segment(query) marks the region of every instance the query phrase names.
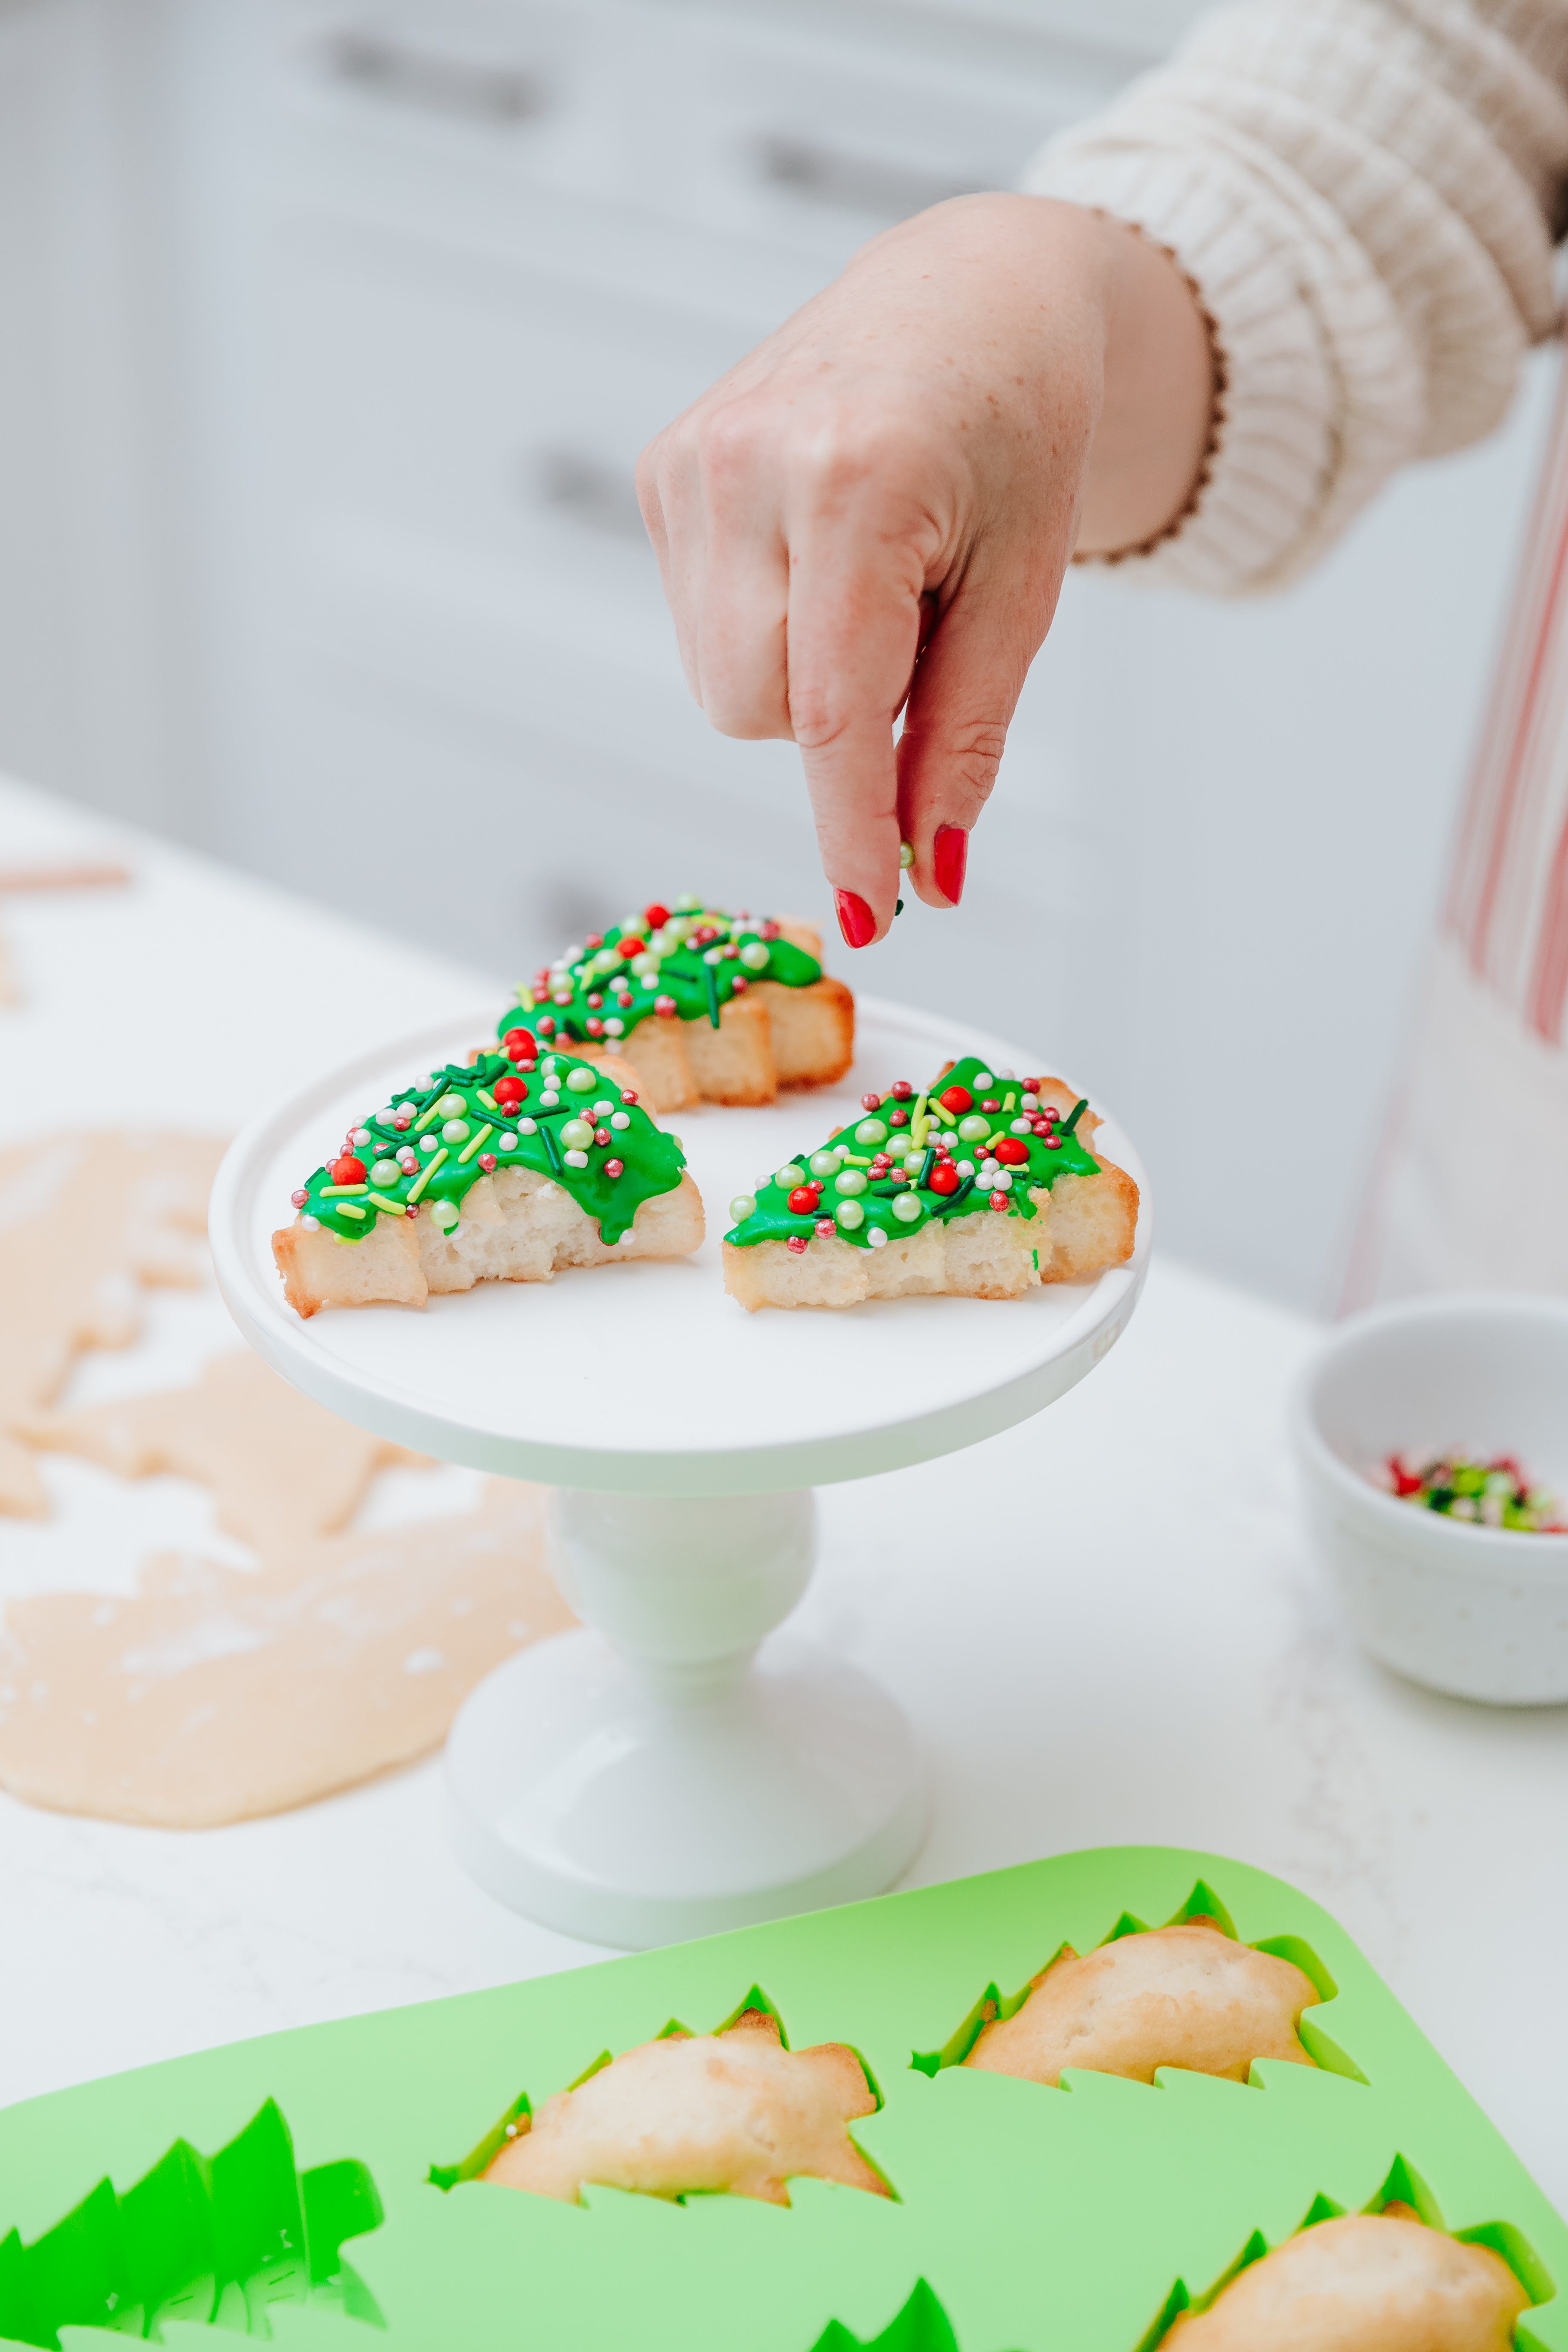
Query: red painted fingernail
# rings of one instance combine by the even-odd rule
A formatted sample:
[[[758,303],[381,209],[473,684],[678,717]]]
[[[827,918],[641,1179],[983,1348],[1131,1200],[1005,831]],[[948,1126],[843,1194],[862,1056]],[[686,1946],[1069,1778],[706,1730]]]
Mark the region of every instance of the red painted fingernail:
[[[874,938],[877,927],[875,917],[866,901],[857,894],[840,888],[835,892],[836,909],[841,931],[847,944],[853,949],[864,947]]]
[[[968,844],[968,830],[952,824],[944,824],[937,829],[933,839],[932,858],[935,880],[939,888],[951,904],[956,906],[961,900],[964,883]]]

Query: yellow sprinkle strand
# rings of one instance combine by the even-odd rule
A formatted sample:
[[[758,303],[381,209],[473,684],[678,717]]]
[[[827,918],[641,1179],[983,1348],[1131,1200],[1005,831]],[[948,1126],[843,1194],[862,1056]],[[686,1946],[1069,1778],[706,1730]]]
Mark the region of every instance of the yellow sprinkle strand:
[[[321,1188],[320,1198],[324,1198],[363,1195],[369,1189],[365,1183],[360,1182],[355,1184],[331,1185]]]
[[[408,1197],[410,1202],[416,1201],[440,1166],[450,1156],[447,1147],[442,1147],[431,1159],[411,1188]]]
[[[443,1098],[447,1089],[443,1087],[436,1101],[425,1110],[414,1123],[414,1133],[419,1133],[437,1118],[438,1102]]]
[[[477,1099],[487,1109],[494,1111],[498,1107],[492,1095],[481,1087],[475,1090]]]
[[[338,1205],[338,1213],[363,1222],[368,1213],[364,1209],[346,1201],[341,1201]]]
[[[405,1203],[400,1200],[389,1197],[372,1189],[367,1195],[370,1202],[380,1210],[400,1216],[405,1213]]]
[[[528,986],[520,985],[517,991],[517,997],[520,1008],[525,1013],[531,1013],[536,1009],[536,1000],[531,990]]]
[[[480,1128],[458,1154],[458,1164],[465,1163],[482,1149],[486,1139],[495,1132],[493,1125],[486,1124]]]

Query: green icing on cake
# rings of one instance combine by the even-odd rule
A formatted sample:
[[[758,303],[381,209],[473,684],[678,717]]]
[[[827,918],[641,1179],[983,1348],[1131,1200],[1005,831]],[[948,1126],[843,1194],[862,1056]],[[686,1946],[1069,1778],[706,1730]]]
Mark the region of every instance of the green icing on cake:
[[[592,1041],[615,1048],[649,1016],[709,1021],[717,1028],[723,1003],[755,981],[773,981],[790,987],[805,987],[822,978],[821,962],[782,935],[774,920],[739,916],[682,899],[674,911],[650,906],[641,919],[613,927],[537,973],[498,1023],[498,1036],[525,1028],[542,1044]]]
[[[333,1167],[318,1169],[293,1199],[301,1216],[352,1242],[364,1240],[382,1215],[426,1214],[447,1234],[458,1225],[461,1202],[479,1177],[514,1166],[531,1169],[554,1180],[598,1225],[603,1242],[614,1245],[630,1229],[642,1201],[675,1189],[686,1163],[679,1139],[659,1130],[631,1092],[606,1082],[602,1069],[570,1054],[549,1054],[520,1074],[506,1055],[491,1052],[468,1064],[451,1064],[396,1093],[380,1111],[357,1123]]]
[[[1080,1099],[1066,1118],[1038,1107],[1032,1081],[1001,1076],[979,1057],[968,1055],[922,1093],[902,1081],[813,1151],[804,1152],[759,1182],[756,1192],[731,1203],[735,1223],[724,1238],[737,1246],[816,1237],[820,1224],[830,1218],[837,1236],[861,1247],[882,1247],[888,1238],[917,1233],[928,1223],[986,1210],[1032,1219],[1037,1213],[1033,1193],[1066,1175],[1092,1176],[1099,1165],[1075,1130],[1088,1102]],[[819,1188],[813,1208],[791,1207],[791,1195],[810,1185]]]

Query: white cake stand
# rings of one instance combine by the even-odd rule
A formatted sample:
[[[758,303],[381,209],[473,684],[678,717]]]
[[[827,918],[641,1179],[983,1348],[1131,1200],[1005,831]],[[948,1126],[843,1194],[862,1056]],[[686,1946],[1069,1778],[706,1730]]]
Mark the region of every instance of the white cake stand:
[[[476,1688],[457,1718],[446,1751],[451,1824],[464,1862],[501,1901],[587,1939],[636,1947],[713,1931],[880,1891],[904,1871],[921,1840],[926,1810],[920,1760],[906,1718],[869,1677],[773,1632],[797,1603],[815,1564],[814,1486],[890,1470],[972,1444],[1045,1408],[1086,1375],[1125,1328],[1147,1270],[1147,1203],[1132,1263],[1083,1285],[1049,1286],[1016,1304],[934,1297],[874,1303],[847,1313],[745,1312],[722,1291],[719,1249],[729,1200],[852,1115],[863,1091],[903,1076],[920,1084],[958,1053],[983,1051],[1001,1071],[1040,1067],[1037,1055],[875,1000],[860,1002],[857,1066],[839,1087],[752,1111],[703,1108],[674,1118],[707,1205],[708,1241],[691,1260],[569,1272],[549,1286],[489,1284],[414,1312],[390,1306],[298,1317],[285,1305],[268,1237],[291,1216],[289,1195],[355,1122],[422,1072],[466,1054],[492,1032],[494,1011],[398,1040],[320,1078],[254,1121],[231,1147],[216,1183],[209,1219],[218,1281],[238,1325],[265,1359],[300,1390],[357,1424],[451,1462],[552,1485],[552,1568],[587,1628],[525,1649]],[[1143,1182],[1136,1155],[1110,1121],[1101,1144]]]

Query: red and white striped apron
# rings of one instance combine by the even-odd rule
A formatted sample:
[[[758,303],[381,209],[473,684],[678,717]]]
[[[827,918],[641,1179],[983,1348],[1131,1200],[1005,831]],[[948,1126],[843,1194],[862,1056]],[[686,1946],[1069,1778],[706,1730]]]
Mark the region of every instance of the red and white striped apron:
[[[1447,895],[1393,1110],[1353,1247],[1343,1303],[1348,1308],[1427,1289],[1478,1286],[1568,1292],[1568,374],[1564,374],[1513,610],[1467,796]]]

